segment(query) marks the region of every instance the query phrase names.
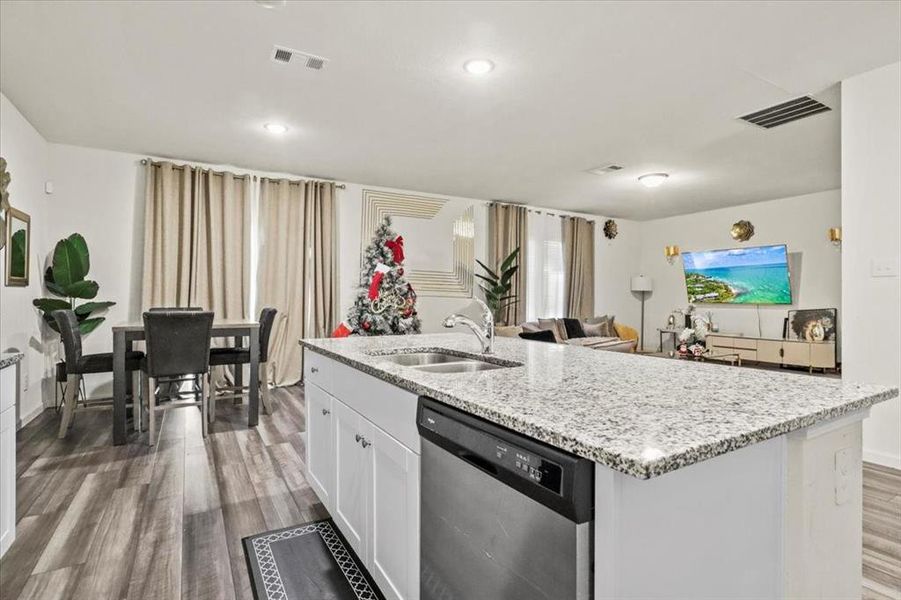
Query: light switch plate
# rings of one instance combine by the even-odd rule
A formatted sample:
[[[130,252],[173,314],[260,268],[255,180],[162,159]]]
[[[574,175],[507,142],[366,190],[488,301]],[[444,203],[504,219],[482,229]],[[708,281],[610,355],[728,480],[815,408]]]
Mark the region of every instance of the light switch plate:
[[[889,258],[887,259],[873,259],[871,262],[871,277],[898,277],[899,273],[899,261],[896,259]]]

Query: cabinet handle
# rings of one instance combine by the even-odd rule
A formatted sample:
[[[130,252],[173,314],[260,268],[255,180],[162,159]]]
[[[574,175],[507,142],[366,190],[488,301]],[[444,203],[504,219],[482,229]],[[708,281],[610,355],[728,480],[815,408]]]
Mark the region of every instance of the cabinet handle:
[[[358,444],[363,439],[361,435],[360,434],[356,434],[355,436],[355,440]]]
[[[326,416],[330,414],[330,410],[323,408],[322,411],[322,415]]]
[[[371,442],[370,442],[364,438],[363,438],[361,442],[363,448],[367,448],[368,447],[371,445]]]
[[[319,369],[316,367],[311,367],[311,373],[314,374],[319,372]]]

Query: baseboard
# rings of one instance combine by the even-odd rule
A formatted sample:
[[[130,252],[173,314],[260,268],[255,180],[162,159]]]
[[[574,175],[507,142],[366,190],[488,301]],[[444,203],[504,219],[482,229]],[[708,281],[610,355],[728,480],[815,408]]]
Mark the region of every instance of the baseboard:
[[[46,408],[42,405],[37,407],[30,413],[19,418],[16,429],[18,430],[24,427],[33,420],[43,413]]]
[[[862,455],[863,461],[877,464],[879,465],[901,470],[901,455],[895,455],[878,451],[864,449]]]

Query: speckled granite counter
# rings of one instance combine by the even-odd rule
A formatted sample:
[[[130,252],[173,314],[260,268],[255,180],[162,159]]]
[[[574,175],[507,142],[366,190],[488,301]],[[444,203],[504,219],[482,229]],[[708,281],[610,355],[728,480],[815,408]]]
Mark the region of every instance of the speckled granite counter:
[[[12,353],[0,353],[0,369],[2,369],[20,362],[24,355],[24,353],[14,352]]]
[[[591,459],[612,469],[645,479],[870,406],[898,395],[898,389],[804,375],[600,351],[561,345],[501,338],[496,339],[494,358],[522,363],[522,366],[470,373],[450,374],[429,373],[394,364],[375,354],[396,351],[448,349],[476,354],[477,340],[470,334],[433,334],[401,337],[355,337],[340,339],[309,339],[301,342],[305,347],[415,393],[425,395],[557,447]]]

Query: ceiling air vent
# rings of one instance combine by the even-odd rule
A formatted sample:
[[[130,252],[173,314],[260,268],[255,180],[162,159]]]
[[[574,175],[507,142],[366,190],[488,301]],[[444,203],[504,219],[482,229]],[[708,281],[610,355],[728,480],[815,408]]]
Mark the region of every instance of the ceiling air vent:
[[[760,127],[768,129],[820,113],[830,111],[831,108],[808,96],[804,96],[755,112],[739,117],[739,119]]]
[[[624,167],[620,165],[614,164],[609,164],[587,170],[587,172],[597,175],[604,175],[608,173],[615,172],[623,169]]]
[[[328,60],[319,56],[289,48],[275,45],[270,56],[272,61],[281,64],[287,64],[294,63],[302,65],[306,68],[320,71]]]

